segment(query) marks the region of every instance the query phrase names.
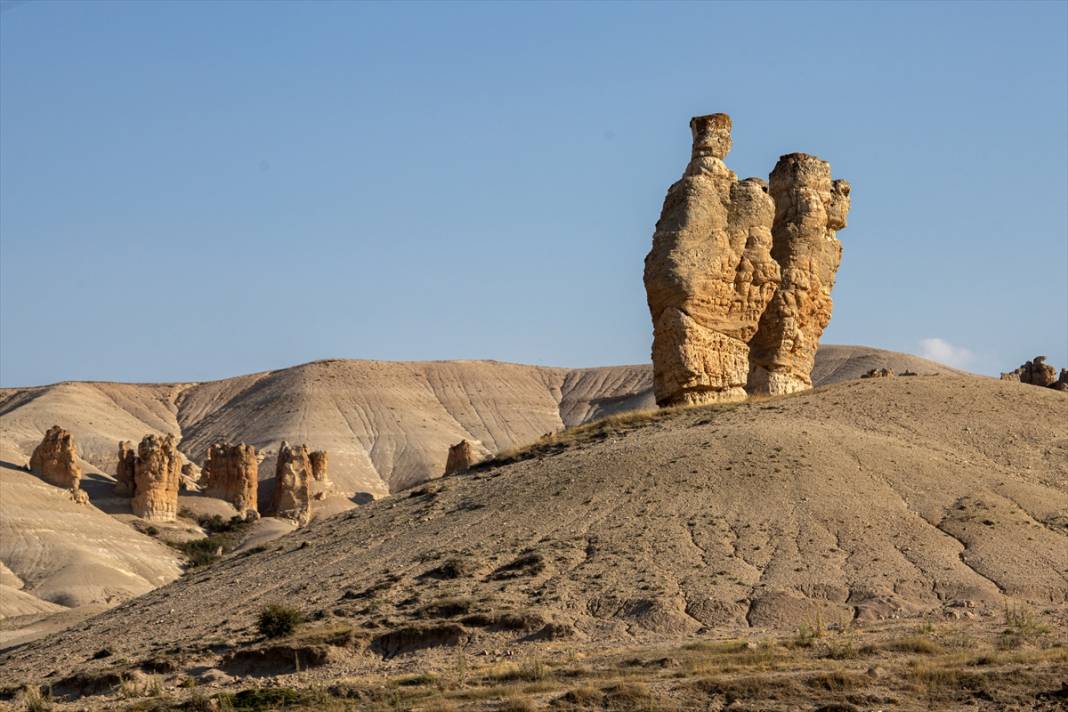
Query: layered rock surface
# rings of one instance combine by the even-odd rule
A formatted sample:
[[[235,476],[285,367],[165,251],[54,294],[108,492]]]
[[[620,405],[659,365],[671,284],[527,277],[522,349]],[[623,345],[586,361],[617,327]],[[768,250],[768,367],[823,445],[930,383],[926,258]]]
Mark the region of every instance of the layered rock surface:
[[[115,473],[116,480],[115,491],[116,496],[132,497],[135,491],[135,468],[137,455],[133,445],[132,441],[120,441],[118,448],[117,461]]]
[[[655,399],[659,405],[692,404],[742,400],[749,371],[749,341],[780,279],[780,269],[772,257],[772,227],[776,209],[763,181],[751,178],[740,182],[723,161],[731,147],[731,120],[725,113],[692,118],[690,125],[693,139],[691,159],[681,179],[669,188],[653,239],[653,246],[645,261],[644,281],[655,332],[652,351]]]
[[[778,395],[812,388],[811,375],[820,338],[831,318],[832,306],[831,293],[843,251],[835,232],[846,227],[851,188],[846,180],[832,180],[830,164],[816,157],[801,152],[782,156],[771,173],[769,185],[775,208],[772,256],[781,268],[781,280],[760,319],[759,326],[750,343],[750,371],[747,389],[751,393]]]
[[[449,475],[465,471],[471,467],[476,461],[476,456],[473,448],[470,442],[465,439],[449,448],[447,460],[444,475]]]
[[[30,470],[47,482],[58,487],[74,491],[79,489],[82,472],[81,466],[77,463],[77,450],[72,434],[55,424],[46,433],[39,445],[34,449],[29,462]]]
[[[271,513],[278,517],[293,519],[302,524],[308,523],[311,514],[312,486],[314,479],[312,463],[307,447],[303,445],[292,446],[283,441],[279,450],[276,462],[276,477],[271,509]]]
[[[200,474],[200,484],[205,495],[225,500],[233,504],[236,509],[243,514],[249,511],[258,511],[257,493],[258,487],[258,462],[255,448],[246,444],[217,443],[209,449],[207,458]]]
[[[1061,369],[1059,376],[1057,370],[1045,362],[1046,356],[1038,356],[1010,372],[1001,374],[1001,380],[1010,380],[1043,387],[1047,387],[1062,391],[1068,391],[1068,369]]]
[[[134,491],[131,503],[131,507],[135,515],[148,520],[163,521],[175,520],[177,513],[177,504],[181,473],[182,457],[177,448],[177,439],[172,435],[162,436],[151,434],[144,437],[138,447],[134,475]]]

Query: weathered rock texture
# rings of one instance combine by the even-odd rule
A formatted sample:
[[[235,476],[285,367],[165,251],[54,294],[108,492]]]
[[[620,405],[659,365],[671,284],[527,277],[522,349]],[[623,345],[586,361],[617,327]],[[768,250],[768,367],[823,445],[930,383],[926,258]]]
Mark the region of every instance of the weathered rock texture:
[[[115,494],[124,497],[133,497],[135,490],[135,466],[137,454],[131,441],[121,441],[118,446],[118,456],[115,474],[116,478],[115,489]]]
[[[861,375],[861,379],[872,378],[877,378],[894,377],[894,371],[888,368],[874,368]]]
[[[318,450],[309,453],[313,480],[312,485],[313,499],[324,499],[329,492],[333,489],[333,483],[329,480],[328,463],[328,453],[324,450]]]
[[[276,464],[276,478],[271,510],[275,516],[293,519],[304,525],[309,521],[311,513],[313,470],[308,450],[305,445],[291,446],[283,440],[280,447]]]
[[[831,318],[832,306],[831,293],[843,251],[835,232],[846,227],[851,188],[846,180],[832,180],[830,164],[816,157],[801,152],[781,156],[770,176],[769,185],[775,208],[772,255],[781,268],[781,281],[760,320],[758,328],[750,343],[750,371],[747,389],[750,393],[785,394],[811,388],[811,374],[820,338]]]
[[[72,434],[55,424],[46,433],[41,442],[32,453],[29,464],[30,470],[47,482],[58,487],[78,491],[83,471],[77,461],[77,450]]]
[[[200,474],[200,484],[205,495],[222,499],[232,503],[239,512],[244,513],[250,510],[258,511],[257,495],[258,485],[258,462],[255,448],[243,443],[235,445],[227,443],[217,443],[209,449],[207,458]]]
[[[1044,387],[1055,387],[1062,381],[1068,382],[1068,370],[1062,369],[1059,379],[1055,368],[1045,362],[1046,356],[1037,356],[1032,360],[1026,362],[1018,368],[1010,372],[1001,374],[1001,380],[1015,380],[1024,383]]]
[[[644,280],[654,328],[653,354],[655,398],[659,405],[694,404],[744,399],[749,367],[749,341],[780,279],[780,269],[772,257],[772,226],[776,210],[764,181],[751,178],[740,182],[722,160],[731,148],[731,120],[725,113],[693,118],[690,123],[693,140],[691,159],[681,179],[669,188],[645,264]]]
[[[476,456],[471,443],[465,439],[454,445],[450,446],[444,473],[446,476],[452,474],[465,471],[471,467],[476,461]]]
[[[135,515],[148,520],[161,521],[175,520],[177,513],[177,502],[180,482],[182,458],[177,448],[177,441],[173,435],[159,435],[151,434],[145,436],[139,445],[134,470],[134,491],[131,503],[131,507]]]

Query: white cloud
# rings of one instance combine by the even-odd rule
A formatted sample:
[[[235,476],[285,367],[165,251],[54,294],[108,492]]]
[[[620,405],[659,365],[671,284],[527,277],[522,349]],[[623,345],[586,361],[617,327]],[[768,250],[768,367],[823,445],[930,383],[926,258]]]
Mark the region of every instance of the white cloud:
[[[974,353],[966,348],[954,345],[941,338],[933,337],[920,340],[921,349],[920,356],[952,367],[963,368],[970,364],[974,358]]]

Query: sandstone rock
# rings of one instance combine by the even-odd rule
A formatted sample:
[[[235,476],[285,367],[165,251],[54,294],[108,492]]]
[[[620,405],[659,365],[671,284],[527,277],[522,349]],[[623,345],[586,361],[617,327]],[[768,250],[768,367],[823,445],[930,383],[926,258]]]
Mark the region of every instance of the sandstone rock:
[[[134,489],[131,507],[135,515],[147,520],[160,521],[170,521],[176,518],[182,459],[177,449],[177,439],[171,434],[162,436],[151,434],[145,436],[139,444],[135,462]]]
[[[1064,369],[1062,368],[1060,372],[1058,380],[1053,384],[1050,387],[1060,391],[1064,391],[1068,392],[1068,369]]]
[[[329,480],[328,465],[328,453],[324,450],[318,450],[309,453],[309,459],[311,464],[312,478],[312,490],[314,495],[314,499],[321,500],[333,489],[333,483]]]
[[[731,146],[731,120],[725,113],[694,117],[690,123],[693,140],[691,159],[681,179],[669,188],[645,264],[644,281],[654,329],[653,354],[655,399],[659,405],[692,404],[744,399],[749,366],[749,341],[780,279],[780,268],[772,258],[772,226],[776,210],[765,183],[758,179],[739,180],[723,161]]]
[[[29,462],[29,470],[50,484],[66,489],[78,490],[83,471],[77,461],[77,449],[71,433],[54,424],[46,433],[40,444],[34,449]]]
[[[200,483],[204,494],[231,502],[242,515],[248,511],[258,511],[257,493],[258,489],[258,462],[255,448],[243,443],[235,445],[227,443],[216,443],[210,448],[201,473]]]
[[[1036,356],[1033,360],[1025,362],[1023,365],[1011,372],[1001,374],[1001,380],[1017,380],[1023,383],[1044,387],[1053,387],[1063,379],[1068,384],[1068,372],[1062,369],[1060,380],[1055,368],[1045,362],[1045,356]]]
[[[861,379],[874,378],[894,377],[894,373],[891,369],[885,368],[874,368],[861,375]]]
[[[72,488],[69,492],[72,500],[78,504],[88,505],[90,502],[88,494],[85,490],[78,488]]]
[[[831,317],[832,306],[831,293],[843,251],[835,233],[846,226],[851,188],[846,180],[832,180],[830,164],[816,157],[801,152],[781,156],[771,174],[769,184],[775,208],[772,255],[782,270],[781,281],[760,320],[759,326],[750,343],[750,371],[747,389],[751,393],[786,394],[811,388],[811,373],[819,340]]]
[[[135,466],[137,454],[131,441],[120,441],[118,447],[118,456],[115,474],[116,480],[114,492],[117,496],[132,497],[135,492]]]
[[[474,450],[470,442],[465,439],[449,448],[444,475],[448,475],[465,471],[471,467],[476,462],[476,458]]]
[[[292,446],[283,440],[280,447],[276,464],[276,479],[271,511],[275,516],[293,519],[302,524],[306,524],[310,519],[311,510],[313,474],[309,453],[306,445]]]

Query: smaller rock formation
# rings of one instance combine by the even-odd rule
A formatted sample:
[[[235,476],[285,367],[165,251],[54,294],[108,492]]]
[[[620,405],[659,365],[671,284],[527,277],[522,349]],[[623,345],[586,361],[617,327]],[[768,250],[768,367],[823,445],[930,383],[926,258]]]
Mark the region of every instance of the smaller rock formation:
[[[1058,380],[1053,384],[1050,387],[1059,391],[1068,392],[1068,369],[1061,368]]]
[[[34,449],[29,462],[30,471],[52,485],[73,491],[78,491],[82,474],[81,466],[77,463],[77,451],[72,434],[55,424],[46,433],[40,444]]]
[[[894,377],[895,375],[891,369],[885,368],[874,368],[861,375],[861,379],[876,378]]]
[[[802,152],[781,156],[770,176],[769,186],[775,207],[772,256],[781,268],[781,282],[761,318],[755,334],[750,342],[750,371],[747,388],[750,393],[780,395],[811,389],[811,374],[820,338],[831,318],[832,306],[831,293],[842,254],[842,246],[835,233],[846,227],[851,201],[848,181],[832,179],[830,163]]]
[[[322,500],[333,488],[333,483],[329,480],[328,465],[328,453],[324,450],[319,450],[310,452],[309,457],[311,464],[313,480],[312,484],[313,498],[317,500]]]
[[[292,519],[303,525],[310,521],[311,510],[313,473],[311,461],[306,445],[291,446],[283,440],[279,450],[276,465],[276,478],[271,510],[275,516]]]
[[[1057,383],[1066,378],[1066,371],[1062,369],[1061,379],[1058,379],[1057,369],[1045,362],[1046,356],[1036,356],[1033,360],[1028,361],[1013,371],[1001,374],[1001,380],[1011,380],[1042,387],[1055,387]]]
[[[173,521],[177,515],[177,502],[180,483],[182,458],[177,449],[177,439],[171,434],[161,436],[153,434],[146,435],[139,445],[134,470],[134,493],[131,502],[131,507],[135,515],[147,520],[160,521]]]
[[[464,439],[449,448],[444,474],[445,476],[466,471],[477,462],[474,450],[471,444],[468,440]]]
[[[118,447],[118,456],[115,474],[116,480],[114,492],[117,496],[126,497],[132,497],[135,492],[135,466],[137,454],[131,441],[120,441]]]
[[[243,517],[248,511],[258,511],[257,495],[258,487],[258,462],[255,447],[242,443],[235,445],[227,443],[216,443],[209,449],[207,458],[201,471],[200,484],[205,495],[225,500],[233,504]]]

